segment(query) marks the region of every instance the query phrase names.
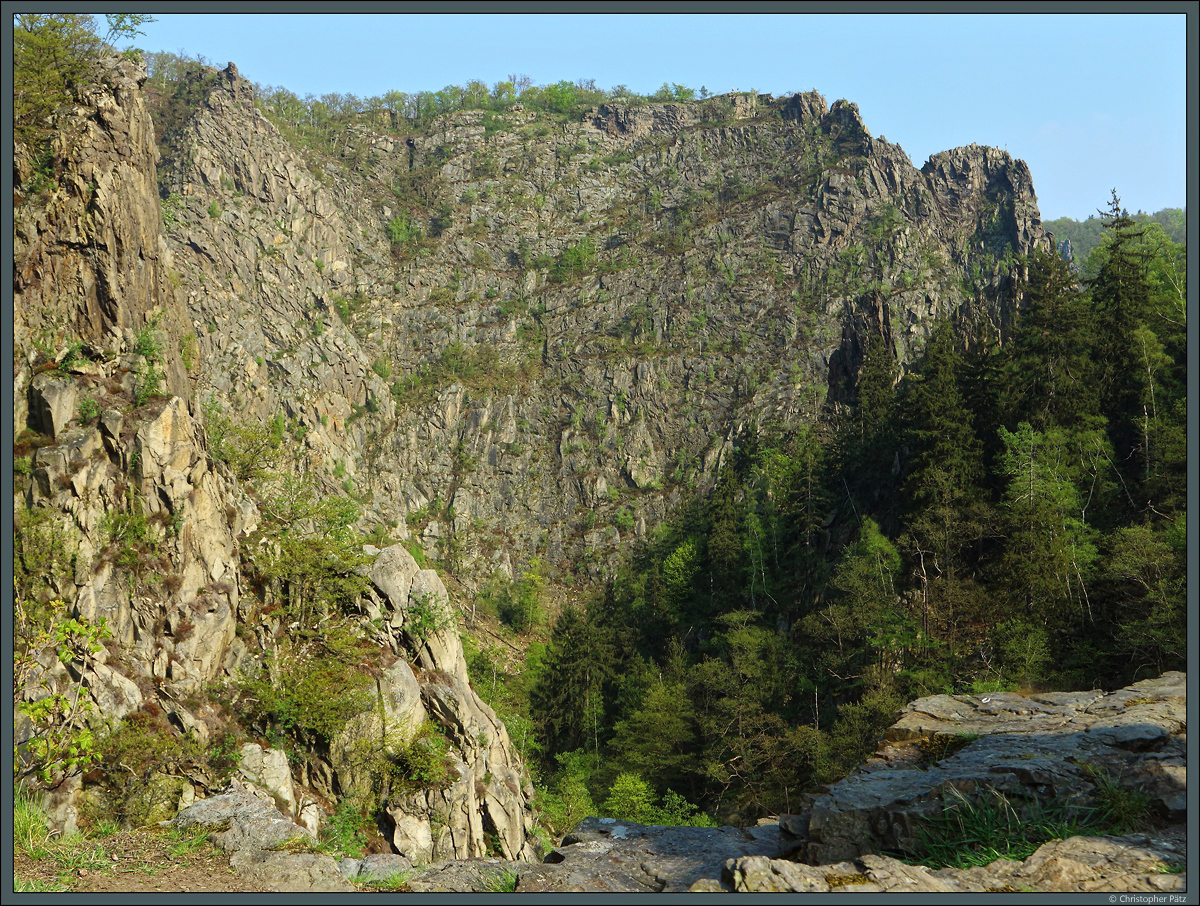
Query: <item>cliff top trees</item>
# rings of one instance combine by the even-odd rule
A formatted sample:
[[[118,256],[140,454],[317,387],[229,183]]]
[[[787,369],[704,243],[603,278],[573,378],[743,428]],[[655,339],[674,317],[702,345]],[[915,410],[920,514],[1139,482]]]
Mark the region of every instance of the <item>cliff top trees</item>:
[[[110,14],[105,17],[108,29],[104,39],[98,35],[95,17],[83,14],[40,14],[26,13],[15,16],[13,87],[15,128],[19,139],[32,143],[46,131],[46,118],[73,99],[79,88],[90,80],[96,60],[112,41],[140,34],[138,26],[154,20],[149,16],[138,14]]]

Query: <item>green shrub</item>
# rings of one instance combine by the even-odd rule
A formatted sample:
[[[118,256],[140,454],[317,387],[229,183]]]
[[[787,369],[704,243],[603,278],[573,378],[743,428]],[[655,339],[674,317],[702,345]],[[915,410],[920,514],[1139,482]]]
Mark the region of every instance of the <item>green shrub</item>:
[[[373,819],[360,804],[348,797],[340,800],[331,815],[321,824],[320,839],[325,849],[346,857],[357,858],[362,855],[374,829]]]
[[[266,478],[278,465],[283,432],[265,431],[258,425],[233,421],[214,398],[210,397],[202,406],[209,449],[214,459],[227,465],[239,481],[257,483]]]
[[[454,778],[449,756],[450,744],[433,723],[425,720],[409,742],[390,754],[387,759],[395,789],[400,791],[433,790],[444,789],[451,785]]]
[[[88,397],[80,401],[78,408],[78,413],[80,421],[90,421],[96,418],[100,415],[100,406],[93,397]]]
[[[164,228],[169,231],[174,227],[178,219],[179,215],[184,210],[184,202],[182,196],[176,193],[171,193],[160,201],[160,207],[162,223]]]
[[[405,613],[404,632],[419,643],[436,633],[454,627],[454,618],[445,599],[432,595],[410,597]]]
[[[419,542],[411,539],[404,542],[404,547],[410,554],[420,569],[426,569],[426,559],[424,551]]]
[[[177,809],[180,792],[192,782],[183,775],[187,773],[205,773],[215,785],[222,785],[236,769],[240,740],[235,734],[226,733],[206,744],[191,735],[182,735],[173,727],[157,704],[151,702],[129,715],[97,740],[96,748],[100,757],[98,797],[91,807],[94,821],[100,816],[126,827],[141,827],[172,816]]]
[[[584,237],[580,242],[564,250],[553,263],[550,269],[549,278],[552,282],[564,282],[577,278],[589,269],[595,266],[596,260],[596,248],[590,237]]]
[[[162,350],[162,345],[157,333],[157,322],[155,318],[147,322],[137,333],[133,350],[134,354],[143,356],[152,364],[158,361]]]
[[[197,340],[195,332],[189,332],[179,337],[179,348],[181,359],[185,367],[189,370],[193,369],[197,356]]]
[[[400,213],[390,219],[385,227],[385,231],[388,239],[394,247],[398,247],[410,249],[415,248],[423,238],[423,232],[419,224],[413,221],[407,213]]]
[[[134,402],[136,406],[142,406],[157,396],[161,395],[164,375],[154,364],[150,364],[137,378],[135,389]]]
[[[358,665],[368,651],[323,638],[319,644],[312,645],[286,640],[268,658],[287,674],[273,681],[270,676],[254,675],[243,677],[241,686],[246,695],[244,707],[250,720],[271,736],[287,735],[302,741],[323,740],[327,742],[336,737],[349,718],[371,707],[374,680]],[[353,651],[353,660],[346,659]]]
[[[372,369],[382,380],[387,380],[392,375],[392,364],[385,358],[381,356],[376,358],[372,364]]]
[[[648,784],[636,774],[624,772],[617,776],[601,808],[604,815],[622,820],[648,825],[712,827],[716,824],[695,806],[689,803],[680,795],[668,790],[660,803]]]
[[[501,589],[496,596],[496,606],[499,617],[516,631],[523,634],[528,633],[542,623],[545,614],[540,602],[543,581],[535,566],[525,573],[522,578]]]

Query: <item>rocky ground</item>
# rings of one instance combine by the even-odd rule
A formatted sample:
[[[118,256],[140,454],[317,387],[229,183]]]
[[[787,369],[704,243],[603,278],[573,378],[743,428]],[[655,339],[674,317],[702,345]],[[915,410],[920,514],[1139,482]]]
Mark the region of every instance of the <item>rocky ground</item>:
[[[822,892],[853,885],[855,892],[906,891],[1134,890],[1162,892],[1185,892],[1187,880],[1181,871],[1186,850],[1186,829],[1181,825],[1163,827],[1146,834],[1115,838],[1075,838],[1046,845],[1024,862],[999,861],[981,869],[933,871],[872,854],[850,861],[815,867],[760,855],[743,855],[722,873],[719,859],[741,839],[746,851],[761,850],[770,830],[658,828],[613,824],[604,827],[592,818],[565,839],[576,841],[554,851],[563,862],[538,865],[487,860],[450,862],[382,880],[339,884],[341,892],[413,891],[498,891],[507,880],[519,892],[620,891],[633,892],[725,890]],[[14,858],[14,875],[25,890],[83,893],[223,893],[266,892],[280,889],[230,864],[229,855],[210,842],[181,854],[164,830],[143,828],[95,841],[67,858],[32,859],[20,852]],[[690,850],[697,832],[721,839],[713,853]],[[600,872],[598,859],[609,867]],[[612,839],[618,827],[623,836]]]
[[[1186,891],[1186,676],[1171,672],[1114,692],[934,696],[911,703],[888,732],[878,756],[839,783],[815,796],[802,813],[748,828],[649,827],[607,818],[587,818],[539,862],[460,858],[419,865],[397,853],[338,859],[319,850],[314,833],[278,812],[270,795],[245,782],[186,807],[164,828],[117,835],[70,848],[50,846],[44,859],[17,858],[15,868],[22,885],[83,892],[232,891],[589,892],[667,892],[730,891],[823,892],[852,886],[856,892],[1114,891],[1180,894]],[[1091,814],[1113,802],[1140,803],[1141,811],[1118,832],[1115,818],[1092,834],[1045,841],[1026,858],[999,859],[981,867],[932,869],[884,854],[920,850],[925,828],[935,827],[955,802],[983,801],[997,795],[1021,822],[1033,820],[1057,802]]]

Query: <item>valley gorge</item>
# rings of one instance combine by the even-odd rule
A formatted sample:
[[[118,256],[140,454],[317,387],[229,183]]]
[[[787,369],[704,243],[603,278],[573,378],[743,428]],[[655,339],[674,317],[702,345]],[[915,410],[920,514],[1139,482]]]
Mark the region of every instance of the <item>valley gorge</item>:
[[[665,543],[691,583],[703,575],[663,526],[721,483],[763,436],[830,436],[865,411],[864,373],[886,358],[886,394],[905,383],[942,324],[958,348],[1008,344],[1031,285],[1031,260],[1054,249],[1042,229],[1029,168],[998,149],[972,145],[935,154],[918,170],[899,147],[869,133],[851,101],[737,93],[678,103],[605,103],[561,117],[524,105],[444,113],[414,127],[384,110],[349,119],[319,151],[292,134],[235,68],[192,67],[152,97],[140,63],[113,56],[71,107],[56,113],[47,147],[15,147],[14,312],[15,738],[26,779],[44,789],[55,826],[70,831],[117,807],[132,826],[167,821],[209,799],[255,791],[286,819],[278,841],[320,834],[340,814],[370,815],[382,848],[415,864],[486,858],[534,863],[548,848],[525,746],[482,695],[483,677],[470,672],[477,602],[489,588],[530,583],[554,618],[603,589],[637,545]],[[822,557],[851,546],[864,521],[850,487],[811,516]],[[81,730],[148,755],[127,777],[79,747]],[[783,814],[791,802],[717,801],[721,820]],[[677,658],[700,654],[716,631],[679,619]],[[761,605],[782,639],[810,615]],[[897,446],[883,468],[908,475],[909,448]],[[854,680],[900,669],[883,653]],[[841,691],[813,706],[828,712],[857,702]],[[547,631],[543,664],[566,649]],[[918,593],[888,593],[918,614]],[[753,564],[756,553],[741,545],[728,558]],[[801,683],[788,696],[819,696]]]

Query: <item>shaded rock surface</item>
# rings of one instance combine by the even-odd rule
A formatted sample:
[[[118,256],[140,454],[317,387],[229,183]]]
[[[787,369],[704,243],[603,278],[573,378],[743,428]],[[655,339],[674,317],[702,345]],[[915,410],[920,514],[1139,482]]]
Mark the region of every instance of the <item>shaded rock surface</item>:
[[[517,892],[683,892],[702,879],[718,876],[725,861],[746,856],[783,857],[798,843],[777,825],[743,828],[706,828],[646,826],[604,818],[589,818],[562,839],[562,843],[539,864],[518,873]]]

